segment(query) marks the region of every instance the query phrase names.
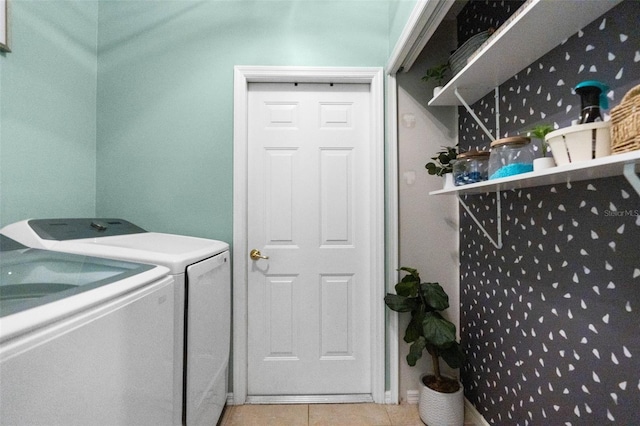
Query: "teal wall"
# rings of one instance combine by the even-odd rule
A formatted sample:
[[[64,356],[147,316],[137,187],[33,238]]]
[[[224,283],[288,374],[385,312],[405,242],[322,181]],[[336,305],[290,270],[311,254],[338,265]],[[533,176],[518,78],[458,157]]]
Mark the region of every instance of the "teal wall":
[[[101,216],[125,217],[150,229],[232,240],[232,179],[233,65],[348,66],[383,66],[415,1],[411,0],[357,0],[163,1],[57,0],[45,1],[13,0],[10,19],[12,52],[0,55],[0,227],[28,217]]]
[[[10,18],[11,35],[10,46],[13,52],[0,54],[0,226],[30,217],[89,216],[95,215],[96,111],[97,35],[98,7],[96,1],[59,1],[53,2],[12,0]]]
[[[148,229],[220,239],[230,242],[232,238],[233,116],[233,66],[238,65],[340,66],[384,66],[388,56],[389,3],[385,1],[155,1],[99,2],[98,81],[97,215],[124,217]]]

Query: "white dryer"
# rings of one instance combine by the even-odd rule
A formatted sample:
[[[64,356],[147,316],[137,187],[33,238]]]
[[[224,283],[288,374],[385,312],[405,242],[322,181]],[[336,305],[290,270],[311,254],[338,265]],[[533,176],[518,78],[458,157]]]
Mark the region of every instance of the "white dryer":
[[[155,264],[167,267],[175,280],[175,327],[174,424],[197,425],[204,424],[211,425],[217,422],[226,402],[228,361],[230,348],[231,310],[230,257],[228,244],[220,241],[172,234],[150,232],[122,219],[89,219],[49,219],[27,220],[6,226],[0,232],[26,246],[64,252]]]

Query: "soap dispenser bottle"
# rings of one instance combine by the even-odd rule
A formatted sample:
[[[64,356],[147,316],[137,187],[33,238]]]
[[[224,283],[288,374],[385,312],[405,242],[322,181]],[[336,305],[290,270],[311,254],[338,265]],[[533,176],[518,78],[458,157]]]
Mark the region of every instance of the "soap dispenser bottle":
[[[584,124],[598,121],[602,121],[601,109],[608,109],[608,100],[606,95],[609,87],[603,83],[593,80],[580,82],[575,88],[575,92],[581,97],[581,111],[578,124]]]

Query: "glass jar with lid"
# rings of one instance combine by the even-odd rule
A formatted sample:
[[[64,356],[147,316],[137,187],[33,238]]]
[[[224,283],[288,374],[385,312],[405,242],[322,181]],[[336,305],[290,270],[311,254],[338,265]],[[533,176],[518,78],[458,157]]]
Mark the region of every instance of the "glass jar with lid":
[[[490,153],[487,151],[482,151],[473,150],[461,153],[460,153],[454,161],[452,167],[455,186],[459,186],[488,180],[488,166]]]
[[[496,179],[533,171],[533,161],[535,157],[534,150],[529,137],[515,136],[495,140],[491,144],[491,150],[489,162],[489,179]]]

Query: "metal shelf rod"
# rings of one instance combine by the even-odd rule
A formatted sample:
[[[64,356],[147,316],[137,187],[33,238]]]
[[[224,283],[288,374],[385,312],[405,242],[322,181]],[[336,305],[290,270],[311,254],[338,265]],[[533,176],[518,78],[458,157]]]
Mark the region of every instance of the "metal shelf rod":
[[[497,225],[496,223],[497,231],[497,242],[489,234],[486,229],[479,221],[464,201],[459,194],[457,197],[459,202],[464,208],[487,238],[497,249],[501,249],[503,246],[502,238],[501,215],[501,202],[500,193],[499,189],[496,193],[496,207],[497,211],[496,215]]]
[[[623,167],[623,174],[629,183],[635,190],[640,197],[640,179],[635,172],[635,163],[626,163]]]
[[[460,101],[465,108],[478,124],[485,133],[487,134],[491,141],[493,141],[496,139],[478,117],[473,110],[463,98],[460,94],[457,88],[454,91],[456,96]]]

